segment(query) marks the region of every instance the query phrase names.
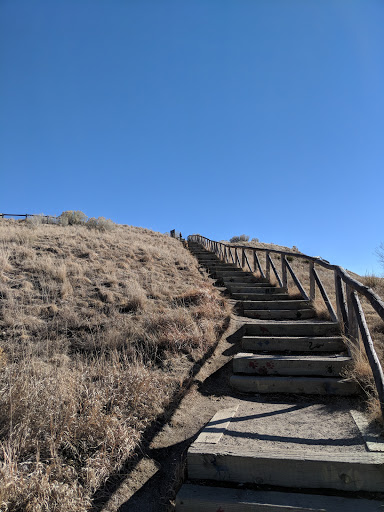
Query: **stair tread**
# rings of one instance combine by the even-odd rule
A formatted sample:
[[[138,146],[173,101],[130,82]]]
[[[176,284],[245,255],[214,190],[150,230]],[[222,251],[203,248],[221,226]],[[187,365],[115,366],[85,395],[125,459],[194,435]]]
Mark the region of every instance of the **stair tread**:
[[[330,355],[326,356],[322,355],[295,355],[261,354],[257,354],[246,352],[235,354],[234,359],[249,358],[261,360],[281,360],[288,361],[292,360],[295,361],[299,360],[308,361],[327,361],[332,362],[336,360],[339,361],[351,361],[351,357],[338,354]]]
[[[364,499],[335,496],[324,496],[316,494],[307,494],[288,492],[267,491],[214,487],[192,484],[184,484],[177,495],[176,512],[189,512],[200,510],[207,512],[216,512],[221,509],[230,512],[311,512],[365,512],[375,512],[384,506],[384,502]]]

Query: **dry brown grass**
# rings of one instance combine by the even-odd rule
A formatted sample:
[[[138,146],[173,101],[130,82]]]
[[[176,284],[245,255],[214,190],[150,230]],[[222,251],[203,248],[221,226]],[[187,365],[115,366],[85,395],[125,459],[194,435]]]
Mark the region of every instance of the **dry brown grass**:
[[[148,230],[123,225],[106,232],[90,230],[83,226],[29,225],[14,221],[1,221],[0,229],[0,510],[41,511],[84,511],[89,509],[91,495],[123,462],[137,446],[146,427],[165,409],[193,365],[216,341],[228,317],[229,307],[199,271],[195,260],[178,241]]]

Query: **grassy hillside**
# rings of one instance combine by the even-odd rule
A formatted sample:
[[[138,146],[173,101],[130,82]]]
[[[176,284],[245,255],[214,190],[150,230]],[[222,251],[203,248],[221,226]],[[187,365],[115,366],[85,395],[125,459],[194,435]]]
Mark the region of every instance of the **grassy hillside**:
[[[0,445],[0,507],[7,510],[50,511],[79,511],[88,509],[91,495],[124,461],[140,442],[142,431],[162,412],[189,372],[192,364],[214,345],[228,318],[229,307],[198,270],[196,261],[178,241],[145,229],[123,226],[104,232],[82,226],[32,225],[4,219],[0,224]]]

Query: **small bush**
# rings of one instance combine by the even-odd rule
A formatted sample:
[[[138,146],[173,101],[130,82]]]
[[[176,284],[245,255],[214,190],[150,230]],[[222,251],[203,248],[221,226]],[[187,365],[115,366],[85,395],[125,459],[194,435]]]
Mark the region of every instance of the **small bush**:
[[[286,255],[286,259],[290,262],[292,262],[294,259],[294,257],[289,255],[287,257]]]
[[[230,240],[231,243],[244,242],[245,242],[249,241],[249,237],[250,236],[243,234],[239,236],[233,236]]]
[[[83,212],[79,211],[64,211],[58,218],[58,220],[59,224],[63,226],[72,225],[79,225],[84,224],[87,222],[88,218]]]
[[[86,226],[90,229],[94,229],[105,232],[106,231],[110,231],[115,228],[115,224],[111,219],[107,219],[103,217],[96,218],[92,217],[86,222]]]

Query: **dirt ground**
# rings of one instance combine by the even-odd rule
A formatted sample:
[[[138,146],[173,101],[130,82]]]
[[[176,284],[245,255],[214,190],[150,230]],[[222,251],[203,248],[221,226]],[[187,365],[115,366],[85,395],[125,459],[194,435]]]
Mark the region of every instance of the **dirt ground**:
[[[111,512],[168,512],[172,510],[176,494],[185,477],[185,463],[187,450],[200,431],[218,410],[240,403],[239,414],[251,413],[270,418],[270,413],[278,409],[290,411],[291,420],[297,425],[299,411],[303,421],[310,408],[311,414],[307,421],[315,420],[317,424],[312,441],[308,440],[307,445],[322,445],[323,450],[333,436],[332,449],[343,449],[364,450],[364,443],[352,419],[345,409],[357,407],[356,398],[352,400],[336,398],[316,398],[316,404],[311,404],[309,397],[290,396],[282,398],[277,395],[259,396],[251,397],[234,392],[229,385],[229,379],[232,373],[231,359],[237,351],[237,343],[241,337],[242,318],[233,315],[230,325],[213,354],[202,367],[193,380],[188,391],[172,415],[162,427],[160,424],[157,432],[142,450],[135,461],[131,461],[129,465],[95,502],[94,511]],[[286,423],[287,414],[273,415],[273,431],[284,437],[292,435],[292,424]],[[261,422],[260,429],[266,434],[269,424]],[[326,412],[325,404],[329,405],[333,420],[329,423],[330,413]],[[306,421],[302,423],[303,437],[306,433]],[[341,430],[340,434],[333,435],[339,426]],[[234,429],[245,430],[241,426]],[[265,441],[261,431],[261,441]],[[276,444],[276,439],[271,440]]]

